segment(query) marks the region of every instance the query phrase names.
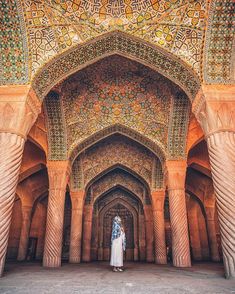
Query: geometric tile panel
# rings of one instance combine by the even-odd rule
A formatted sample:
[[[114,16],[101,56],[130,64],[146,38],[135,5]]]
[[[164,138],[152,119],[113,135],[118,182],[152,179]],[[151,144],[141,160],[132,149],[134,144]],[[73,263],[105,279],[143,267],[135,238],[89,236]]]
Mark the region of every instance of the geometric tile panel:
[[[188,131],[188,127],[190,108],[190,103],[186,95],[181,91],[177,93],[173,103],[173,107],[170,119],[169,129],[168,136],[168,159],[176,159],[185,158],[186,154],[186,140]]]
[[[206,36],[206,45],[204,50],[205,54],[204,77],[206,83],[219,83],[223,84],[234,83],[235,61],[234,63],[235,56],[231,57],[235,52],[233,45],[235,41],[235,0],[214,0],[211,5],[209,20],[209,23]]]
[[[23,17],[22,8],[19,0],[1,0],[0,5],[0,85],[9,84],[25,84],[28,80],[28,63],[29,59],[28,57],[27,38],[25,30],[25,26]]]
[[[184,64],[177,58],[169,53],[163,52],[160,48],[154,47],[140,40],[120,32],[113,32],[107,35],[104,35],[99,38],[81,46],[77,46],[69,51],[48,63],[35,77],[33,83],[33,87],[40,98],[43,99],[45,94],[51,89],[51,87],[72,73],[75,72],[83,67],[88,63],[108,55],[118,53],[138,60],[148,65],[180,86],[186,92],[190,99],[194,98],[200,86],[200,82],[198,78],[192,70]]]
[[[152,186],[153,190],[160,189],[163,187],[163,172],[162,165],[159,159],[157,158],[155,158],[154,161],[152,174],[153,180]]]
[[[53,91],[51,91],[47,96],[45,99],[45,108],[44,106],[46,116],[48,135],[48,147],[49,151],[48,158],[51,160],[66,160],[67,158],[67,148],[65,130],[65,124],[63,120],[63,114],[61,110],[61,104],[59,94]]]

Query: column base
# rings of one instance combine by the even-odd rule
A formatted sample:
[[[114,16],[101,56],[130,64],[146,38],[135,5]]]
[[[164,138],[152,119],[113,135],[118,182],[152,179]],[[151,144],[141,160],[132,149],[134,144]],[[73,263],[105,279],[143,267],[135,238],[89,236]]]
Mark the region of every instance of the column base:
[[[0,261],[0,279],[3,275],[5,263],[5,258],[2,258]]]
[[[44,257],[43,262],[43,267],[56,268],[61,266],[61,258],[57,257]]]
[[[75,264],[80,263],[81,263],[81,258],[79,257],[73,257],[69,258],[69,263]]]
[[[164,256],[160,256],[162,257],[156,257],[155,259],[155,263],[158,264],[166,265],[167,263],[167,258]]]
[[[191,262],[188,258],[182,257],[175,257],[175,259],[173,261],[173,265],[176,267],[191,267]]]

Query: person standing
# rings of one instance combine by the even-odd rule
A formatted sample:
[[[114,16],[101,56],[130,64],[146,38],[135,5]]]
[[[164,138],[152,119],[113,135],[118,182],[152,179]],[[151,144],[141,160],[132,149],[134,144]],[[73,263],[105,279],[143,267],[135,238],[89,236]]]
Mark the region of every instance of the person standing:
[[[123,271],[122,266],[123,268],[123,251],[125,251],[126,247],[126,241],[124,229],[122,224],[121,219],[119,216],[115,216],[113,220],[112,227],[111,246],[111,256],[110,265],[113,266],[113,271],[116,272],[120,271],[121,272]]]

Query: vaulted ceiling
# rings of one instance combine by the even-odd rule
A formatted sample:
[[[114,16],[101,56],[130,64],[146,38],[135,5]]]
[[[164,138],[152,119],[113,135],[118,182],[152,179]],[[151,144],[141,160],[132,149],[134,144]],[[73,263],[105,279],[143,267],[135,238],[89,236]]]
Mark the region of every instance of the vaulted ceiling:
[[[233,0],[191,0],[187,1],[181,0],[100,0],[95,1],[85,0],[14,0],[10,1],[5,0],[1,2],[0,42],[1,46],[0,69],[1,73],[0,84],[20,84],[29,83],[40,68],[50,60],[68,49],[88,41],[111,31],[122,31],[139,38],[174,55],[193,69],[196,75],[206,82],[213,83],[230,83],[234,81],[232,59],[234,34],[235,30],[233,25],[235,4]]]

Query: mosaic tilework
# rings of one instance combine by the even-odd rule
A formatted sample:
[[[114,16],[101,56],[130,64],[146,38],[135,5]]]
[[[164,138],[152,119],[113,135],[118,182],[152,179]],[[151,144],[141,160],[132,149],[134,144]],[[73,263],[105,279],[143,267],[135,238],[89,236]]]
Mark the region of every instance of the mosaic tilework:
[[[190,104],[187,97],[186,96],[183,92],[179,92],[176,96],[174,100],[174,103],[171,115],[168,136],[168,158],[176,159],[179,158],[185,158],[186,154],[186,141],[188,129],[188,125],[190,109]]]
[[[82,167],[83,181],[83,186],[78,188],[86,187],[87,184],[96,177],[103,172],[115,166],[119,166],[120,165],[125,167],[132,171],[144,179],[147,184],[151,187],[152,183],[152,168],[154,155],[149,151],[137,143],[133,145],[131,140],[119,135],[115,135],[98,143],[94,146],[82,153],[73,163],[78,164]]]
[[[152,173],[152,186],[153,190],[159,189],[163,187],[163,174],[162,165],[159,159],[157,158],[155,158],[154,161]]]
[[[119,53],[141,61],[145,64],[150,66],[183,88],[188,95],[190,99],[193,99],[198,91],[200,84],[199,80],[191,70],[181,63],[179,59],[174,58],[173,55],[169,56],[154,47],[141,42],[141,40],[133,38],[123,33],[118,32],[114,32],[109,35],[105,35],[85,45],[74,48],[65,54],[56,59],[53,60],[44,67],[42,71],[38,73],[33,82],[33,87],[39,97],[43,98],[45,94],[49,91],[51,87],[70,74],[80,69],[89,63],[102,57],[116,53]]]
[[[64,129],[57,139],[57,128],[63,129],[62,125],[51,125],[50,130],[49,143],[52,151],[49,155],[51,160],[59,160],[61,156],[65,157],[65,152],[60,150],[67,150],[68,154],[72,161],[80,152],[103,138],[115,133],[121,133],[144,145],[155,153],[162,163],[168,155],[172,158],[180,158],[185,156],[185,139],[187,136],[187,132],[189,105],[187,96],[175,85],[152,70],[138,63],[117,55],[113,55],[105,58],[75,74],[59,85],[61,93],[62,105],[65,119],[66,139]],[[55,107],[49,110],[51,117],[56,117],[60,111]],[[159,182],[161,186],[161,175],[159,175]],[[55,115],[51,114],[54,109]],[[56,106],[60,107],[58,101]],[[173,98],[173,92],[176,97]],[[177,96],[178,92],[182,94]]]
[[[21,8],[20,1],[14,0],[9,1],[7,0],[2,0],[0,6],[0,84],[15,84],[26,83],[28,80],[28,51],[26,41],[26,36],[24,22]]]
[[[64,129],[64,125],[63,116],[61,109],[60,100],[59,96],[56,92],[52,91],[47,95],[47,96],[45,100],[45,112],[47,120],[48,138],[48,144],[49,152],[48,156],[50,160],[66,160],[67,158],[67,150],[66,137]]]
[[[32,68],[34,73],[53,56],[77,44],[81,44],[102,34],[115,30],[125,31],[131,35],[139,37],[153,44],[157,45],[178,56],[192,67],[199,74],[206,20],[207,10],[207,0],[192,0],[188,1],[180,0],[102,0],[91,1],[83,0],[47,0],[43,1],[23,0],[25,13],[25,19],[27,24],[32,60]]]
[[[211,7],[209,24],[208,29],[207,35],[207,39],[205,51],[205,58],[206,60],[204,70],[204,77],[207,83],[230,83],[234,82],[234,78],[231,77],[234,73],[235,69],[233,68],[235,65],[232,61],[232,55],[233,45],[235,38],[235,4],[234,0],[214,0]]]
[[[167,142],[168,120],[171,104],[172,92],[179,90],[176,86],[160,75],[144,66],[138,63],[119,56],[110,56],[88,67],[72,76],[61,85],[62,101],[66,121],[68,146],[69,150],[73,149],[79,143],[91,135],[113,124],[121,124],[138,132],[154,142],[160,142],[166,148]]]
[[[81,158],[76,158],[78,159],[74,161],[72,165],[71,182],[71,187],[73,191],[78,191],[83,188],[83,178],[82,163],[80,159]]]

